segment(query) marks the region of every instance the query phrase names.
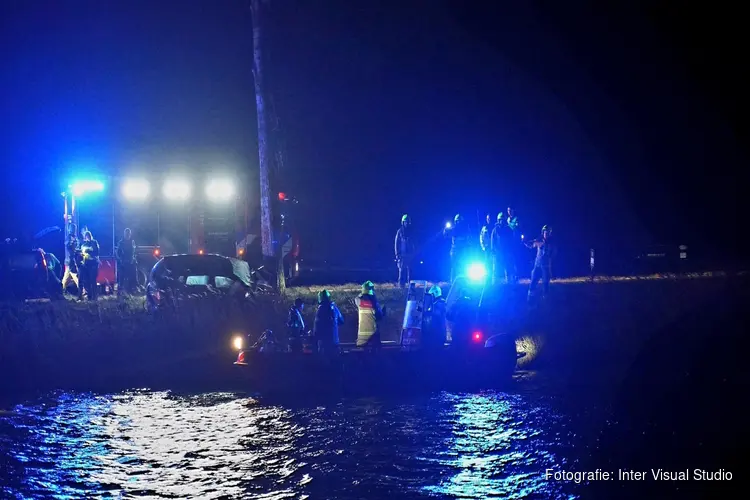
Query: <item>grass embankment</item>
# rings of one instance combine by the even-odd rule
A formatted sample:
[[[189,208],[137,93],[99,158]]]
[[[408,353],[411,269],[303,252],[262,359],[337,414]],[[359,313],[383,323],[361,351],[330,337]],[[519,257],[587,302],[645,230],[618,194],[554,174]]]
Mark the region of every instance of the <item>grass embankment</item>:
[[[0,304],[0,391],[23,387],[75,386],[92,388],[117,382],[150,385],[149,374],[168,372],[174,380],[186,375],[176,370],[188,360],[210,357],[223,360],[231,360],[230,339],[234,332],[258,333],[266,328],[283,333],[287,309],[297,296],[305,300],[304,318],[309,328],[312,324],[318,291],[327,287],[346,318],[340,333],[342,342],[352,342],[356,339],[357,315],[354,299],[360,292],[359,284],[350,285],[289,288],[286,297],[264,297],[242,307],[210,301],[185,308],[179,312],[153,316],[146,312],[142,298],[104,298],[95,303],[56,302],[25,304]],[[526,367],[546,367],[558,373],[571,375],[585,373],[580,367],[625,368],[652,333],[712,297],[725,293],[730,280],[719,273],[684,276],[652,276],[636,278],[599,278],[592,283],[586,278],[553,281],[550,298],[536,309],[526,306],[526,284],[504,287],[500,313],[494,329],[517,335],[519,350],[529,353],[521,364]],[[383,327],[383,340],[398,340],[405,301],[404,290],[385,284],[376,286],[376,294],[389,311]]]

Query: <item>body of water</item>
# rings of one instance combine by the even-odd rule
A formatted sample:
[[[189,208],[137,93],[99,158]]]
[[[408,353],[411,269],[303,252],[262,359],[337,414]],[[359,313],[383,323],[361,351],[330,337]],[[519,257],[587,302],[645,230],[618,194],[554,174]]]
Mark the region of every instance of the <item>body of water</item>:
[[[108,395],[60,392],[15,406],[0,415],[0,493],[3,498],[149,497],[154,498],[322,498],[570,498],[576,496],[570,484],[546,481],[542,473],[545,469],[572,468],[580,436],[572,419],[556,411],[550,401],[538,395],[491,392],[476,394],[438,394],[408,401],[365,399],[302,407],[266,404],[244,395],[230,393],[178,394],[167,392],[138,391]]]

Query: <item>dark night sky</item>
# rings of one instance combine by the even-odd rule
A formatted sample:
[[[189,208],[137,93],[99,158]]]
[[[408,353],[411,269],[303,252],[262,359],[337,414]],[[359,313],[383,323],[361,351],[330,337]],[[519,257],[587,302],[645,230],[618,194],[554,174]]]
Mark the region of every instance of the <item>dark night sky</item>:
[[[423,229],[436,230],[458,210],[474,220],[477,210],[496,212],[512,203],[533,229],[550,222],[561,240],[586,247],[594,241],[697,242],[734,232],[740,219],[738,175],[731,172],[746,168],[746,132],[741,94],[744,57],[732,55],[739,45],[738,14],[730,10],[703,12],[675,2],[643,2],[650,8],[616,7],[636,2],[540,2],[273,0],[266,19],[267,80],[284,127],[288,158],[284,184],[307,204],[313,235],[330,235],[329,240],[307,237],[303,251],[334,257],[342,253],[363,259],[389,253],[401,213],[409,212]],[[24,208],[32,207],[35,229],[59,219],[59,167],[81,164],[122,172],[135,165],[156,167],[179,161],[198,168],[219,163],[257,172],[250,12],[247,1],[107,2],[72,0],[64,2],[3,2],[1,34],[6,49],[2,75],[3,136],[0,159],[11,176],[2,196],[17,226]]]

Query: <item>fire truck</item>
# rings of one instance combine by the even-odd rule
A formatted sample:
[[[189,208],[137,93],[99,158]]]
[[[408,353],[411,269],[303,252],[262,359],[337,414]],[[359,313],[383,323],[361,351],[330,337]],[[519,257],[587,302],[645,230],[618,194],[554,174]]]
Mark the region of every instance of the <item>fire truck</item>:
[[[154,179],[110,177],[103,180],[73,182],[62,194],[64,199],[64,218],[66,233],[72,223],[77,227],[79,235],[84,228],[89,229],[99,242],[102,262],[97,281],[105,293],[113,290],[116,282],[116,248],[125,228],[130,228],[138,249],[138,283],[144,286],[149,270],[162,255],[179,254],[217,254],[242,258],[257,268],[262,262],[259,209],[251,204],[249,193],[236,189],[240,182],[207,180],[205,196],[192,196],[192,184],[189,179],[158,176]],[[286,279],[293,279],[299,275],[299,234],[297,228],[298,199],[282,191],[272,199],[274,249],[283,257]],[[151,184],[163,186],[161,192],[152,193]]]

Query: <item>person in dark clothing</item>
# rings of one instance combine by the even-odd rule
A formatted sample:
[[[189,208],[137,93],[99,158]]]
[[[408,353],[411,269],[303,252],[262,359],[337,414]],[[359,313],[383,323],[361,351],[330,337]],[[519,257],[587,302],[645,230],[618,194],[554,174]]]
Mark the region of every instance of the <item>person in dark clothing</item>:
[[[317,309],[314,322],[313,333],[318,348],[318,352],[322,354],[338,354],[339,350],[339,334],[338,327],[344,323],[344,318],[337,306],[331,299],[330,293],[326,290],[322,290],[318,295],[318,309]]]
[[[542,229],[542,234],[541,239],[532,241],[526,247],[536,249],[536,255],[531,275],[531,279],[528,292],[529,299],[533,296],[537,284],[540,278],[543,284],[543,297],[547,296],[549,289],[549,284],[551,277],[551,262],[555,252],[554,246],[551,240],[551,228],[545,224]]]
[[[124,238],[119,241],[116,251],[117,267],[118,293],[133,293],[137,285],[136,274],[137,270],[136,261],[136,246],[135,242],[132,238],[132,233],[129,227],[124,230]]]
[[[297,298],[289,309],[287,322],[289,349],[292,352],[297,353],[302,351],[302,338],[305,333],[305,325],[302,314],[304,307],[304,303],[301,298]]]
[[[513,272],[510,263],[512,260],[509,254],[512,252],[513,236],[511,229],[506,223],[503,212],[497,214],[497,222],[492,230],[491,237],[492,269],[492,284],[498,284],[503,280],[507,283],[513,276]]]
[[[468,226],[461,215],[457,214],[454,218],[454,224],[447,226],[444,230],[444,236],[451,238],[451,248],[450,252],[451,264],[451,273],[450,279],[451,284],[462,271],[461,267],[466,264],[466,257],[471,245],[471,236]]]
[[[479,237],[480,247],[482,251],[485,264],[489,270],[492,263],[491,244],[491,236],[493,228],[492,219],[490,214],[486,214],[485,222],[482,226]]]
[[[75,224],[70,224],[68,228],[68,233],[65,242],[65,269],[62,281],[62,288],[64,292],[69,285],[70,281],[73,281],[78,289],[80,297],[81,289],[81,285],[79,281],[79,273],[78,264],[80,259],[79,244],[76,233],[77,230]]]
[[[519,278],[518,273],[518,267],[523,254],[523,236],[522,227],[520,222],[513,207],[508,207],[505,222],[512,234],[512,241],[510,242],[507,254],[508,260],[507,264],[511,273],[509,277],[509,282],[517,283]]]
[[[396,234],[395,241],[395,257],[398,268],[398,285],[403,288],[409,282],[411,277],[410,273],[415,253],[415,246],[410,229],[411,223],[411,218],[406,214],[402,216],[401,225]]]
[[[83,298],[83,290],[85,290],[89,301],[90,300],[96,301],[98,297],[98,290],[97,281],[100,262],[99,257],[100,248],[98,243],[93,237],[90,231],[85,230],[83,234],[83,241],[81,244],[81,252],[83,260],[80,276],[83,285],[79,287],[79,299]]]
[[[445,299],[442,295],[442,289],[435,284],[428,292],[433,297],[425,316],[425,334],[423,344],[427,349],[433,349],[442,347],[446,341],[446,312],[447,304]]]

